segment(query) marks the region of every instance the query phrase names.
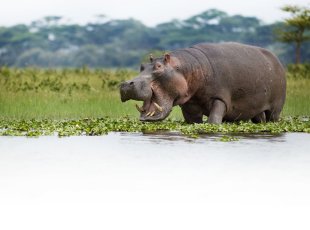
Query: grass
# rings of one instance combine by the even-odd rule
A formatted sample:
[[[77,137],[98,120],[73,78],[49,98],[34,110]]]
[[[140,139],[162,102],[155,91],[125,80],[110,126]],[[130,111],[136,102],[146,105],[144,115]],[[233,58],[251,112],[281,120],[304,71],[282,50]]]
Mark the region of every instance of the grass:
[[[115,116],[119,116],[122,112],[130,114],[132,111],[127,111],[125,107],[121,105],[117,89],[120,82],[124,80],[132,77],[136,74],[134,71],[122,70],[115,71],[109,70],[102,70],[76,69],[54,70],[32,69],[12,69],[4,68],[0,73],[0,117],[9,119],[12,118],[18,119],[45,118],[56,119],[90,117]]]
[[[0,69],[0,117],[7,119],[31,119],[35,118],[46,119],[62,119],[95,118],[106,116],[117,118],[123,116],[137,117],[138,113],[133,105],[137,102],[130,101],[123,104],[120,100],[118,90],[118,84],[122,81],[133,78],[138,73],[130,70],[91,70],[86,68],[78,69],[64,69],[60,70],[52,69],[13,69],[4,67]],[[310,78],[302,78],[290,77],[287,81],[287,97],[282,116],[310,115]],[[170,117],[176,119],[183,119],[179,107],[175,107]]]
[[[75,119],[88,117],[89,118],[97,118],[107,116],[115,118],[123,116],[137,117],[138,113],[134,105],[135,103],[142,104],[140,102],[129,101],[123,104],[120,100],[119,93],[116,91],[105,91],[97,93],[75,93],[71,96],[59,95],[56,93],[35,93],[31,92],[23,93],[0,93],[0,117],[8,119],[31,119],[35,118],[46,119]],[[175,108],[171,116],[172,117],[181,119],[182,116],[179,108]]]
[[[309,78],[301,79],[294,79],[291,78],[287,79],[287,91],[286,102],[283,111],[282,116],[288,116],[305,115],[309,115],[310,113],[310,80]]]
[[[0,106],[1,116],[5,118],[25,119],[40,118],[44,119],[48,118],[55,119],[72,118],[70,119],[85,117],[115,116],[115,112],[118,116],[121,112],[127,113],[126,108],[123,108],[119,101],[117,92],[112,92],[94,93],[90,95],[86,93],[73,94],[71,97],[55,93],[48,93],[50,94],[26,92],[28,93],[7,93],[5,96],[5,100],[3,100],[4,96],[1,92],[1,97]]]
[[[112,131],[134,131],[157,130],[172,130],[192,136],[202,133],[218,132],[225,133],[227,129],[230,132],[283,132],[290,131],[309,132],[309,119],[301,116],[310,116],[310,78],[308,74],[301,77],[288,75],[287,84],[287,98],[280,123],[256,125],[250,123],[226,124],[219,126],[211,126],[207,124],[197,125],[188,125],[183,123],[183,118],[179,107],[175,107],[167,122],[147,124],[137,121],[138,113],[133,105],[137,102],[131,101],[121,104],[118,88],[120,82],[137,76],[137,72],[129,70],[91,70],[86,68],[76,69],[37,69],[33,68],[25,69],[15,69],[3,67],[0,70],[0,135],[23,135],[32,136],[56,133],[61,136],[66,135],[97,135]],[[79,125],[75,129],[71,124]],[[47,127],[45,130],[36,127]],[[44,126],[45,122],[49,126]]]
[[[35,118],[46,119],[75,119],[88,117],[95,118],[106,116],[116,118],[122,116],[127,116],[136,117],[138,113],[135,108],[134,104],[138,102],[129,101],[125,104],[121,103],[118,88],[119,83],[127,79],[130,79],[137,75],[137,72],[129,70],[102,70],[76,69],[53,70],[35,69],[18,69],[2,68],[0,71],[0,117],[7,119],[31,119]],[[178,107],[172,113],[172,117],[181,119],[181,113]]]

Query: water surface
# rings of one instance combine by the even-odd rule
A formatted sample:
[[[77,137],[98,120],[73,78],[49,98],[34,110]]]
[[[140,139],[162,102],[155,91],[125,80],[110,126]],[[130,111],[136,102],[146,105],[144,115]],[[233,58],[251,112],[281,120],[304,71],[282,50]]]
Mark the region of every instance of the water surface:
[[[240,136],[240,141],[230,142],[219,142],[219,136],[207,135],[197,140],[174,134],[111,133],[105,136],[89,137],[82,136],[61,138],[53,137],[28,138],[24,137],[0,137],[0,214],[1,218],[0,229],[50,229],[309,229],[310,197],[310,134],[291,133],[279,135],[258,135]]]

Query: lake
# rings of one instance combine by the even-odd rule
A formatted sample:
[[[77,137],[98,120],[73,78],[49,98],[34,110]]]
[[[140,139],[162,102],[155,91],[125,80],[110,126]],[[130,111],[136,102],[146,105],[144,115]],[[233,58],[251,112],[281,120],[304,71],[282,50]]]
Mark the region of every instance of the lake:
[[[50,136],[36,138],[16,137],[0,137],[0,229],[157,229],[273,229],[310,229],[309,215],[310,211],[310,134],[296,133],[289,133],[278,135],[258,135],[238,136],[239,141],[221,142],[218,135],[206,135],[197,139],[193,139],[173,133],[144,134],[138,133],[111,133],[105,136],[88,137],[82,136],[61,138]]]

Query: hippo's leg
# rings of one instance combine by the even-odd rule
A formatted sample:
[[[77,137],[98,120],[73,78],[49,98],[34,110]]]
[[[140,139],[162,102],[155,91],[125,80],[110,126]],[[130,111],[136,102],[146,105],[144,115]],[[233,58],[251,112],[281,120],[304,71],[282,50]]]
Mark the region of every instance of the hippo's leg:
[[[253,122],[254,123],[261,123],[266,122],[266,115],[264,110],[263,112],[262,112],[258,114],[250,120]]]
[[[280,112],[275,110],[269,110],[267,111],[266,112],[266,120],[269,121],[274,122],[278,121],[280,116]]]
[[[203,112],[200,106],[197,104],[189,102],[187,102],[181,106],[182,112],[183,115],[186,122],[189,123],[201,123],[203,122],[202,118],[203,116]]]
[[[211,111],[208,118],[208,123],[214,124],[218,124],[222,123],[223,118],[225,115],[226,111],[226,107],[225,103],[221,100],[217,99],[215,99],[213,103]]]

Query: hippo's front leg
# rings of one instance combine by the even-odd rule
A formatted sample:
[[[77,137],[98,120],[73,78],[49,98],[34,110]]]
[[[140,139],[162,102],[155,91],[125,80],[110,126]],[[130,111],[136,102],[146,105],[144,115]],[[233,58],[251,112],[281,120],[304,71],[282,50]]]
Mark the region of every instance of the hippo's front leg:
[[[221,100],[217,99],[215,99],[212,105],[211,111],[208,117],[208,123],[214,124],[218,124],[222,123],[223,118],[225,115],[226,111],[226,107],[225,103]]]
[[[182,105],[181,104],[182,113],[186,122],[189,123],[202,123],[203,121],[203,112],[200,106],[197,104],[190,101],[186,103]]]

